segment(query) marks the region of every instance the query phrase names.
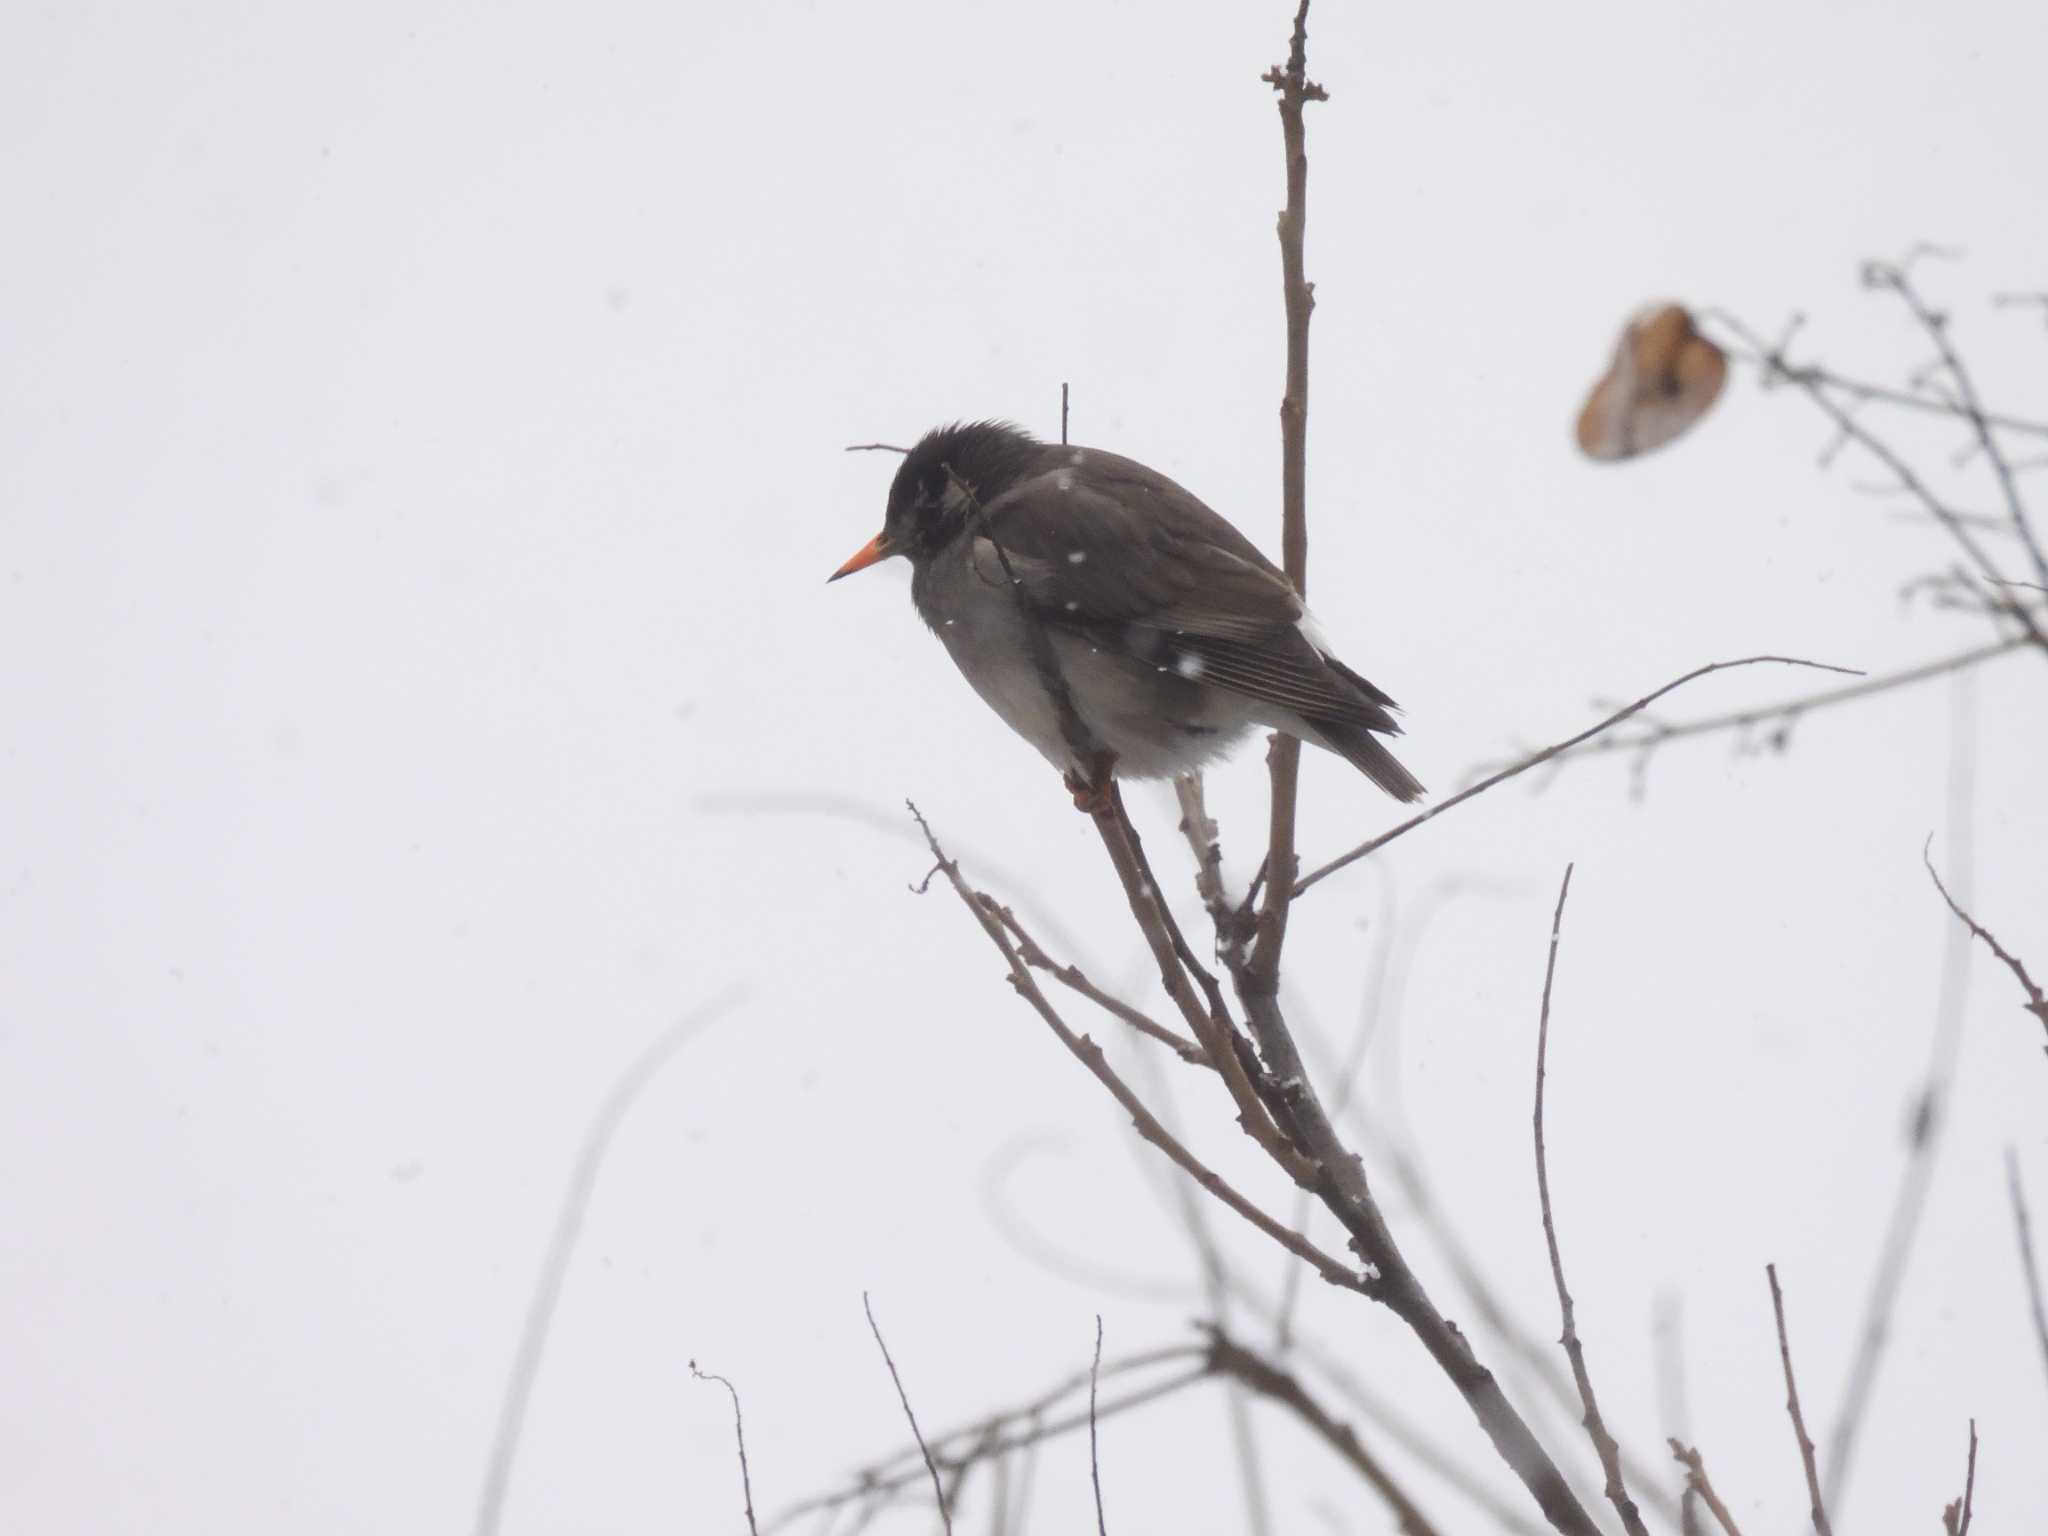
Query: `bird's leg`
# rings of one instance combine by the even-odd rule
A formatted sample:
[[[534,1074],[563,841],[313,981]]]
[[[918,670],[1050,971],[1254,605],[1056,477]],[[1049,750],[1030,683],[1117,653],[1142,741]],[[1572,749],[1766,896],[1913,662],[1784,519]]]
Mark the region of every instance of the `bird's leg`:
[[[1092,755],[1085,772],[1078,768],[1069,768],[1064,777],[1065,784],[1072,796],[1076,809],[1097,817],[1109,815],[1113,811],[1115,782],[1114,776],[1115,754],[1106,749]]]

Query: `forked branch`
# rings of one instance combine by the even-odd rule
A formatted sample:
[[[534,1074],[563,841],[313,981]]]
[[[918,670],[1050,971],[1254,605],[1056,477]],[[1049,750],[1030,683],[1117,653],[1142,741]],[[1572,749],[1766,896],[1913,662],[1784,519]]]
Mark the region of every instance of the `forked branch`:
[[[925,835],[937,867],[1007,961],[1011,984],[1041,1016],[1070,1053],[1078,1058],[1129,1114],[1140,1135],[1161,1150],[1204,1189],[1291,1252],[1310,1263],[1329,1283],[1355,1290],[1366,1290],[1366,1279],[1257,1207],[1208,1167],[1173,1136],[1108,1063],[1103,1051],[1092,1039],[1074,1032],[1047,998],[1001,923],[990,912],[995,903],[968,885],[955,863],[948,857],[914,803],[908,808]]]

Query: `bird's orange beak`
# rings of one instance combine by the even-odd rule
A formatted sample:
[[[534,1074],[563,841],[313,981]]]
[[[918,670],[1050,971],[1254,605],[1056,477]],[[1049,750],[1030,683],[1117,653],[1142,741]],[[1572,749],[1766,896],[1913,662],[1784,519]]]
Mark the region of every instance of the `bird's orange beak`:
[[[828,578],[828,583],[866,568],[890,556],[894,552],[893,545],[885,532],[877,535],[850,558]]]

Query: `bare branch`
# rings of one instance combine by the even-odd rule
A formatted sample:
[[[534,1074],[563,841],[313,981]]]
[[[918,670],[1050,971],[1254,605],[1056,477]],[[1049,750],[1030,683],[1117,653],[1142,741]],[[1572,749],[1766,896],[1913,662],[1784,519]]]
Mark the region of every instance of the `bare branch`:
[[[1176,794],[1182,813],[1179,829],[1187,840],[1197,865],[1196,884],[1197,892],[1219,935],[1230,931],[1236,917],[1223,888],[1221,838],[1217,825],[1207,812],[1203,779],[1199,772],[1179,776],[1175,781]]]
[[[752,1503],[750,1472],[744,1437],[744,1428],[740,1400],[735,1387],[725,1376],[701,1370],[693,1359],[688,1368],[696,1379],[715,1382],[723,1386],[731,1399],[734,1415],[739,1464],[742,1475],[746,1521],[750,1536],[759,1536],[754,1507]]]
[[[1044,1417],[1049,1405],[1087,1385],[1089,1372],[1084,1370],[1035,1402],[993,1416],[970,1429],[934,1440],[933,1460],[950,1467],[1001,1458],[1020,1451],[1025,1453],[1026,1490],[1033,1457],[1039,1444],[1087,1427],[1086,1407],[1057,1418]],[[785,1510],[769,1526],[770,1535],[803,1516],[870,1501],[887,1501],[909,1486],[929,1480],[920,1448],[911,1448],[879,1466],[862,1470],[845,1489],[806,1500]],[[1097,1414],[1099,1423],[1169,1397],[1216,1375],[1198,1345],[1151,1351],[1102,1368],[1104,1378],[1172,1360],[1195,1359],[1194,1367],[1100,1403]],[[954,1438],[965,1442],[957,1455],[944,1448]],[[1019,1529],[1027,1528],[1021,1518],[1015,1519]]]
[[[1815,1447],[1808,1434],[1799,1402],[1790,1350],[1783,1298],[1774,1263],[1766,1266],[1772,1297],[1782,1364],[1787,1388],[1787,1407],[1795,1433],[1810,1497],[1810,1512],[1817,1536],[1832,1536],[1825,1508],[1815,1457]]]
[[[1975,1420],[1969,1422],[1969,1444],[1967,1461],[1965,1490],[1960,1500],[1953,1502],[1944,1508],[1943,1519],[1946,1536],[1967,1536],[1972,1520],[1975,1471],[1977,1458],[1978,1440]]]
[[[1923,846],[1923,862],[1943,899],[1955,917],[1965,925],[1972,936],[1982,941],[2012,973],[2029,1000],[2023,1007],[2048,1029],[2048,996],[2035,984],[2023,963],[2000,944],[1996,937],[1978,923],[1950,894],[1932,863],[1929,851],[1932,839],[1931,834]]]
[[[1351,1246],[1375,1271],[1364,1291],[1389,1306],[1410,1328],[1456,1388],[1504,1461],[1524,1484],[1552,1526],[1567,1536],[1597,1536],[1598,1529],[1578,1500],[1558,1466],[1473,1351],[1463,1333],[1439,1311],[1396,1242],[1369,1187],[1362,1162],[1337,1135],[1311,1082],[1276,995],[1261,991],[1245,960],[1233,956],[1232,976],[1265,1063],[1259,1086],[1288,1137],[1305,1151],[1316,1171],[1315,1190],[1351,1236]]]
[[[1687,1488],[1705,1503],[1727,1536],[1741,1536],[1740,1530],[1727,1507],[1713,1487],[1708,1477],[1701,1454],[1696,1448],[1685,1446],[1674,1438],[1668,1441],[1674,1457],[1687,1471]]]
[[[1049,1025],[1060,1040],[1110,1092],[1131,1117],[1140,1134],[1164,1152],[1207,1191],[1299,1257],[1310,1263],[1330,1283],[1359,1291],[1366,1288],[1365,1279],[1248,1201],[1175,1139],[1107,1063],[1101,1048],[1086,1036],[1075,1034],[1046,998],[1000,923],[988,912],[988,901],[966,884],[956,864],[946,856],[915,804],[909,806],[950,884],[1009,963],[1011,983]]]
[[[1310,0],[1300,0],[1293,24],[1287,61],[1261,77],[1277,91],[1285,158],[1286,204],[1276,225],[1282,259],[1286,341],[1285,388],[1280,408],[1282,436],[1282,565],[1287,578],[1305,599],[1307,552],[1306,473],[1310,324],[1314,306],[1314,288],[1304,275],[1308,164],[1305,145],[1305,107],[1309,102],[1327,100],[1326,93],[1306,75],[1307,18]],[[1298,863],[1295,835],[1301,743],[1292,735],[1275,732],[1269,746],[1270,805],[1266,897],[1257,921],[1250,971],[1263,989],[1276,990]]]
[[[1940,522],[1979,573],[1991,582],[2002,576],[1974,532],[1899,453],[1857,420],[1851,407],[1844,407],[1820,381],[1791,367],[1784,358],[1782,346],[1769,348],[1732,317],[1722,316],[1724,322],[1737,331],[1766,364],[1766,379],[1783,379],[1798,385],[1835,425],[1842,443],[1856,442],[1890,471],[1903,489],[1910,493]],[[2015,607],[2013,615],[2048,660],[2048,637],[2027,610]]]
[[[2030,645],[2028,639],[2016,637],[1989,644],[1849,685],[1743,709],[1670,724],[1651,721],[1639,734],[1602,736],[1551,756],[1558,762],[1621,752],[1646,752],[1674,741],[1731,730],[1746,730],[1770,720],[1791,721],[1825,709],[1962,670]]]
[[[1784,656],[1761,655],[1710,664],[1696,669],[1621,708],[1593,726],[1493,774],[1376,837],[1331,860],[1297,882],[1293,891],[1297,897],[1330,875],[1478,795],[1556,757],[1641,712],[1658,699],[1692,681],[1718,671],[1759,664],[1782,664],[1863,677],[1863,673],[1853,669]]]
[[[1413,1415],[1404,1404],[1391,1402],[1371,1389],[1342,1353],[1310,1337],[1298,1336],[1291,1343],[1289,1354],[1306,1362],[1327,1386],[1369,1420],[1379,1432],[1486,1514],[1491,1528],[1518,1536],[1530,1536],[1541,1528],[1524,1516],[1521,1506],[1508,1504],[1480,1476],[1416,1429]],[[1268,1321],[1274,1308],[1238,1274],[1229,1274],[1233,1294]]]
[[[863,1304],[872,1332],[885,1361],[904,1413],[928,1471],[945,1532],[950,1536],[952,1525],[946,1494],[930,1450],[919,1427],[899,1374],[874,1315],[868,1293],[863,1291]]]
[[[1048,1424],[1044,1415],[1095,1381],[1106,1381],[1148,1372],[1166,1365],[1186,1364],[1207,1358],[1201,1345],[1184,1343],[1152,1347],[1098,1366],[1093,1365],[1068,1373],[1047,1389],[1017,1405],[950,1428],[928,1438],[935,1461],[951,1466],[976,1454],[1024,1448],[1030,1441],[1027,1436],[1005,1441],[1006,1431],[1027,1423],[1040,1427],[1040,1438],[1051,1438],[1064,1428],[1078,1428],[1087,1422],[1084,1410]],[[897,1469],[921,1470],[922,1452],[913,1444],[860,1470],[857,1476],[871,1483]]]
[[[1564,1274],[1555,1228],[1547,1165],[1544,1118],[1547,1046],[1555,966],[1560,942],[1562,916],[1569,891],[1573,866],[1568,865],[1561,883],[1551,929],[1540,1012],[1533,1119],[1533,1132],[1542,1224],[1562,1320],[1561,1343],[1569,1361],[1584,1411],[1583,1423],[1605,1476],[1605,1494],[1616,1510],[1629,1536],[1648,1536],[1642,1517],[1624,1482],[1618,1446],[1600,1413],[1582,1342],[1576,1331],[1574,1305]]]
[[[1927,1205],[1946,1122],[1970,980],[1968,935],[1952,928],[1944,936],[1929,1062],[1910,1126],[1907,1154],[1875,1263],[1846,1383],[1841,1392],[1822,1464],[1827,1502],[1838,1516],[1843,1513],[1862,1423],[1873,1397],[1890,1334],[1892,1316],[1909,1269]],[[1974,763],[1966,720],[1960,711],[1968,693],[1955,690],[1946,814],[1950,836],[1967,875]]]
[[[1437,1309],[1397,1244],[1368,1185],[1362,1163],[1337,1134],[1311,1082],[1279,1003],[1276,981],[1260,976],[1219,915],[1219,947],[1260,1052],[1245,1065],[1276,1125],[1313,1171],[1312,1189],[1350,1234],[1352,1249],[1372,1267],[1372,1275],[1360,1288],[1401,1316],[1461,1394],[1498,1453],[1528,1489],[1551,1526],[1569,1536],[1595,1536],[1597,1529],[1563,1474],[1457,1327]],[[1146,916],[1134,899],[1133,912]]]
[[[1257,1392],[1287,1406],[1357,1472],[1386,1500],[1406,1536],[1436,1536],[1435,1527],[1396,1483],[1383,1465],[1364,1448],[1350,1427],[1336,1420],[1310,1395],[1299,1379],[1279,1366],[1244,1349],[1219,1330],[1211,1330],[1212,1357],[1217,1370],[1240,1381]]]
[[[1101,1485],[1098,1434],[1097,1394],[1103,1337],[1102,1317],[1097,1313],[1094,1351],[1090,1368],[1088,1414],[1090,1465],[1099,1536],[1107,1536]]]
[[[1519,1321],[1493,1287],[1444,1210],[1415,1155],[1383,1127],[1359,1113],[1349,1091],[1349,1067],[1339,1068],[1333,1102],[1369,1153],[1382,1158],[1411,1216],[1419,1222],[1477,1316],[1560,1410],[1577,1418],[1582,1411],[1570,1373],[1548,1344],[1537,1340]],[[1621,1451],[1623,1471],[1644,1502],[1654,1504],[1668,1519],[1677,1519],[1680,1500],[1665,1492],[1653,1473],[1623,1443]],[[1398,1436],[1400,1425],[1385,1426]]]
[[[1015,939],[1019,954],[1027,964],[1045,971],[1071,990],[1085,997],[1143,1034],[1164,1044],[1183,1060],[1193,1065],[1209,1066],[1209,1059],[1201,1047],[1096,986],[1076,965],[1054,962],[1021,925],[1009,908],[992,902],[990,910]]]
[[[2003,451],[1986,416],[1965,363],[1950,338],[1947,316],[1935,313],[1921,297],[1904,268],[1886,268],[1880,285],[1895,290],[1936,346],[1943,367],[1955,385],[1959,412],[1969,421],[1998,481],[2013,532],[2029,555],[2040,582],[2048,585],[2048,557],[2032,528],[2016,482],[2013,466]]]
[[[2043,1359],[2044,1367],[2048,1367],[2048,1309],[2044,1309],[2042,1284],[2032,1240],[2030,1215],[2023,1190],[2017,1156],[2009,1146],[2006,1152],[2007,1181],[2032,1321]]]
[[[1729,344],[1725,349],[1731,355],[1762,366],[1770,378],[1836,390],[1859,402],[1875,402],[1933,415],[1969,420],[1968,412],[1958,402],[1942,400],[1852,378],[1818,364],[1794,365],[1773,359],[1768,352],[1754,351],[1743,345]],[[1983,418],[1988,427],[2024,436],[2048,437],[2048,424],[1988,411]],[[1702,317],[1721,320],[1747,338],[1749,334],[1723,310],[1702,310]]]
[[[1112,782],[1104,808],[1093,818],[1136,922],[1147,941],[1163,984],[1218,1072],[1238,1109],[1238,1124],[1297,1185],[1309,1183],[1313,1173],[1300,1155],[1282,1136],[1248,1079],[1240,1049],[1241,1043],[1212,976],[1194,960],[1144,856],[1141,843],[1122,800],[1120,788]],[[1191,974],[1201,978],[1208,1001],[1196,996]]]
[[[538,1281],[528,1307],[509,1380],[502,1398],[474,1527],[477,1536],[493,1536],[500,1526],[506,1493],[525,1414],[582,1224],[614,1135],[639,1096],[675,1054],[737,1000],[739,993],[728,993],[695,1010],[655,1038],[614,1082],[586,1131],[550,1236]]]

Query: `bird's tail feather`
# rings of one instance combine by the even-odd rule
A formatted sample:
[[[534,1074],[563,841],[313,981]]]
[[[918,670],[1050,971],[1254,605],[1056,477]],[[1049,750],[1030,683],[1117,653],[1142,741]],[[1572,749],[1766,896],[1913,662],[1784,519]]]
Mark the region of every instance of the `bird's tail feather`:
[[[1321,743],[1345,758],[1397,801],[1408,803],[1421,798],[1425,792],[1421,783],[1405,768],[1370,730],[1356,723],[1324,719],[1308,721]]]

